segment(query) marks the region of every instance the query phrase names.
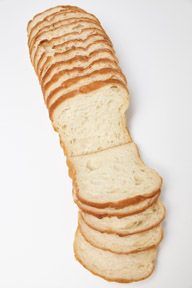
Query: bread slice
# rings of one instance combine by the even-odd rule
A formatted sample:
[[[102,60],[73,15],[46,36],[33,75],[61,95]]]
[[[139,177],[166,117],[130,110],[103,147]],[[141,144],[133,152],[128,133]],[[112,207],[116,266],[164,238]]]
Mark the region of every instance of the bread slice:
[[[113,56],[115,62],[118,63],[118,62],[115,56],[112,48],[104,38],[102,35],[99,35],[95,34],[97,35],[92,35],[86,39],[84,44],[82,39],[73,40],[67,41],[62,44],[61,43],[62,48],[53,48],[56,52],[52,55],[51,56],[44,52],[43,53],[41,57],[37,63],[37,71],[39,78],[43,81],[44,81],[44,77],[46,77],[49,72],[49,70],[51,70],[53,65],[64,64],[65,66],[65,62],[79,56],[87,56],[86,54],[92,55],[96,53],[95,51],[100,51],[105,49],[105,51],[109,51],[110,56]],[[77,45],[76,49],[73,45]],[[77,54],[74,54],[76,50]]]
[[[70,19],[73,17],[79,17],[83,16],[96,21],[99,23],[99,20],[93,15],[85,11],[78,7],[72,6],[69,7],[65,6],[57,6],[57,7],[49,9],[39,14],[35,15],[33,19],[29,22],[27,29],[28,33],[29,37],[28,35],[29,40],[46,27],[64,19]]]
[[[74,46],[76,40],[81,40],[85,41],[87,40],[89,36],[102,36],[102,39],[107,40],[110,45],[110,43],[108,39],[101,29],[95,28],[85,28],[81,30],[81,33],[77,32],[77,31],[69,33],[68,35],[60,36],[51,38],[50,40],[45,40],[41,41],[34,51],[32,56],[32,53],[31,55],[31,60],[35,68],[36,69],[37,69],[38,63],[45,52],[47,56],[54,56],[55,52],[60,51],[65,48],[65,44],[67,44],[68,46],[69,41],[74,41]]]
[[[97,248],[98,248],[115,253],[122,254],[126,254],[135,253],[146,250],[150,248],[154,248],[159,244],[161,240],[163,235],[163,231],[161,225],[159,225],[151,229],[144,232],[134,234],[126,236],[120,236],[116,234],[109,234],[104,232],[100,232],[91,228],[91,227],[87,225],[79,213],[79,228],[84,238],[92,245]]]
[[[142,280],[150,276],[154,270],[156,257],[156,249],[154,248],[145,251],[132,254],[118,254],[107,251],[97,248],[93,246],[84,238],[79,230],[77,230],[74,243],[74,251],[76,259],[87,269],[94,274],[103,278],[109,281],[119,282],[124,283],[132,282]]]
[[[109,80],[107,81],[103,81],[92,83],[86,87],[82,87],[73,93],[69,93],[62,96],[60,100],[50,107],[50,116],[53,122],[53,125],[56,131],[58,131],[65,153],[69,156],[80,155],[102,150],[114,146],[129,142],[131,139],[127,130],[124,114],[128,105],[128,96],[126,88],[117,80]]]
[[[161,201],[159,200],[145,210],[139,213],[125,217],[120,218],[118,217],[107,217],[99,218],[83,212],[81,210],[81,214],[85,222],[92,228],[100,232],[110,233],[114,233],[122,236],[129,235],[145,231],[153,228],[160,224],[163,220],[165,216],[165,209]]]
[[[75,67],[69,69],[67,68],[66,70],[66,61],[61,61],[63,62],[53,64],[51,69],[48,71],[50,71],[44,79],[44,82],[42,78],[42,84],[41,84],[44,90],[45,90],[49,89],[53,82],[54,84],[59,78],[60,80],[60,76],[66,76],[62,79],[67,80],[67,79],[74,78],[82,74],[82,76],[86,75],[89,71],[89,73],[99,69],[106,68],[119,69],[117,63],[113,60],[106,58],[101,58],[90,63],[89,60],[84,67],[76,67],[76,65],[74,65]],[[86,54],[82,53],[81,56],[86,56]],[[78,52],[77,53],[77,55],[81,55]]]
[[[81,211],[94,216],[98,218],[106,217],[110,217],[108,218],[115,216],[119,218],[121,218],[127,216],[136,214],[141,212],[148,208],[158,199],[159,195],[159,194],[156,195],[150,198],[148,198],[135,204],[129,205],[123,208],[118,209],[116,208],[96,208],[85,204],[78,200],[75,190],[73,188],[73,198],[75,202]]]
[[[96,153],[75,157],[69,157],[69,165],[72,170],[73,183],[76,190],[78,199],[82,202],[91,206],[104,208],[107,207],[124,207],[153,196],[160,191],[162,183],[161,177],[153,170],[147,167],[143,162],[140,157],[137,147],[134,143],[131,143],[119,146]],[[107,134],[108,130],[105,130],[105,139]]]
[[[47,57],[47,58],[41,66],[37,66],[39,70],[39,78],[42,79],[46,76],[46,74],[56,65],[62,64],[62,69],[71,69],[79,67],[83,68],[97,60],[101,60],[105,58],[106,58],[117,63],[116,59],[112,51],[106,47],[104,48],[99,48],[95,47],[95,50],[91,52],[87,55],[83,55],[83,53],[75,56],[74,57],[72,52],[66,57],[65,53],[59,53],[52,57]],[[45,57],[41,58],[42,59]]]
[[[74,22],[78,20],[84,21],[88,20],[91,22],[97,23],[100,27],[100,24],[98,20],[92,18],[94,17],[90,16],[88,15],[90,14],[83,13],[80,11],[71,11],[66,14],[62,13],[56,13],[55,17],[51,16],[49,16],[49,19],[45,20],[40,23],[35,27],[34,28],[29,35],[29,39],[28,43],[30,47],[32,43],[36,37],[43,33],[52,29],[60,26],[66,24],[66,25]],[[52,17],[51,20],[50,19],[49,21],[50,17]]]
[[[111,76],[115,79],[119,79],[126,84],[125,78],[121,71],[116,64],[108,59],[106,57],[107,61],[94,61],[94,64],[89,65],[85,68],[81,67],[75,67],[71,69],[68,69],[61,71],[54,76],[49,83],[42,88],[44,92],[45,99],[50,99],[52,96],[53,104],[55,99],[57,99],[58,91],[63,91],[60,93],[67,93],[76,89],[76,87],[82,86],[81,83],[86,84],[90,82],[88,81],[104,80],[107,75]]]
[[[41,35],[37,36],[37,39],[36,37],[34,42],[33,40],[29,49],[32,61],[33,60],[37,49],[41,44],[44,41],[49,41],[52,43],[51,41],[56,40],[58,43],[57,39],[58,40],[62,39],[61,41],[64,42],[63,39],[65,39],[67,40],[67,37],[74,36],[72,35],[77,35],[82,33],[88,29],[95,29],[93,30],[101,33],[107,37],[104,31],[103,30],[98,24],[86,21],[82,22],[79,22],[81,23],[77,25],[77,23],[65,25],[50,31],[45,32]]]
[[[40,43],[45,40],[50,40],[55,37],[64,36],[75,31],[76,32],[81,33],[82,29],[89,28],[95,28],[101,31],[107,38],[107,36],[100,25],[100,24],[93,20],[86,18],[76,18],[73,22],[67,21],[67,23],[64,21],[59,22],[49,26],[41,32],[34,36],[32,40],[30,41],[29,45],[29,49],[31,53],[34,53],[34,48],[36,48],[39,44]]]
[[[53,84],[50,89],[45,90],[44,88],[43,92],[45,101],[48,107],[48,108],[60,98],[64,94],[68,93],[77,89],[84,85],[88,85],[94,82],[99,81],[104,81],[110,79],[114,79],[122,81],[125,85],[125,81],[124,76],[118,68],[114,69],[110,68],[105,68],[97,70],[91,72],[91,73],[88,72],[84,75],[79,76],[79,77],[70,78],[64,82],[65,76],[61,77],[61,75],[58,80],[54,83]]]
[[[110,50],[113,54],[113,50],[106,40],[96,40],[98,41],[91,42],[83,47],[84,46],[78,46],[74,48],[69,47],[67,51],[56,52],[58,56],[59,55],[62,54],[62,61],[57,61],[57,59],[56,59],[55,63],[53,59],[51,59],[51,63],[53,67],[49,67],[49,72],[44,73],[46,74],[42,78],[42,83],[43,85],[47,83],[53,76],[53,75],[66,69],[66,61],[68,61],[78,56],[84,56],[89,57],[96,53],[97,50],[105,49]],[[113,61],[117,64],[117,62],[115,56]],[[86,63],[86,66],[88,66],[88,63]],[[45,62],[47,60],[44,60],[44,64]],[[98,43],[99,45],[99,49],[98,48]],[[45,59],[47,59],[46,56]],[[41,68],[43,67],[42,65]]]
[[[27,30],[28,34],[30,34],[32,29],[34,29],[35,26],[42,21],[48,16],[50,15],[54,15],[55,13],[62,12],[62,14],[65,9],[68,9],[68,7],[59,5],[59,6],[49,8],[42,12],[35,15],[32,20],[30,20],[27,26]]]

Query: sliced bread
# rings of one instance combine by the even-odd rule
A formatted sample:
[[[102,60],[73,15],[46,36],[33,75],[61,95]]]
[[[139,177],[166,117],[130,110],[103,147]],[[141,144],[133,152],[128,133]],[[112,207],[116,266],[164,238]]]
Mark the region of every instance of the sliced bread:
[[[102,68],[104,69],[99,69],[91,72],[87,71],[88,72],[84,75],[78,76],[79,77],[70,78],[66,81],[66,75],[60,76],[57,81],[53,82],[51,86],[46,89],[43,89],[44,98],[48,108],[50,108],[52,104],[56,102],[63,95],[75,90],[79,89],[81,86],[90,84],[97,81],[104,81],[110,79],[114,79],[119,80],[126,85],[125,81],[124,76],[118,68],[112,69],[114,68]]]
[[[121,254],[125,254],[136,253],[153,247],[154,248],[158,246],[162,238],[163,234],[162,227],[159,225],[155,227],[144,232],[138,233],[132,235],[124,236],[120,236],[116,234],[109,234],[104,232],[100,232],[91,228],[91,227],[87,225],[79,213],[79,228],[84,238],[92,245],[97,248],[98,248],[115,253]]]
[[[60,137],[65,153],[69,156],[80,155],[102,150],[114,146],[126,143],[131,141],[126,125],[124,114],[128,106],[127,90],[122,83],[116,80],[108,80],[106,81],[94,82],[89,85],[82,87],[71,93],[64,95],[50,107],[49,111],[55,130],[59,132]]]
[[[105,48],[101,48],[97,49],[95,46],[95,50],[91,52],[87,55],[83,55],[83,53],[75,56],[71,53],[65,57],[67,55],[63,55],[66,53],[59,53],[57,54],[53,57],[48,57],[40,68],[40,73],[38,78],[43,79],[50,70],[51,69],[56,65],[61,64],[63,70],[66,69],[71,69],[79,67],[83,68],[97,60],[101,60],[104,58],[106,58],[118,64],[114,55],[112,51],[106,47]]]
[[[156,258],[156,249],[154,248],[141,252],[125,255],[127,254],[120,254],[114,253],[97,248],[93,246],[84,238],[79,230],[77,230],[74,243],[74,253],[77,260],[88,270],[94,274],[103,278],[109,281],[119,282],[124,283],[132,282],[142,280],[150,276],[154,270]]]
[[[98,218],[107,217],[111,217],[115,216],[119,218],[121,218],[129,215],[133,215],[139,213],[143,211],[149,207],[158,199],[159,195],[159,194],[156,195],[150,198],[148,198],[135,204],[129,205],[123,208],[117,209],[119,208],[109,208],[111,207],[103,208],[98,208],[90,206],[85,204],[80,201],[79,200],[76,195],[75,189],[73,189],[73,198],[75,202],[81,211],[94,216]]]
[[[67,15],[63,13],[58,13],[54,16],[56,17],[52,17],[51,20],[45,20],[40,23],[30,32],[29,37],[29,42],[28,40],[29,46],[30,46],[37,36],[38,36],[44,32],[48,31],[51,29],[56,28],[62,25],[72,23],[78,20],[88,20],[91,22],[97,23],[100,27],[100,23],[97,20],[92,18],[93,17],[88,15],[90,14],[83,13],[80,11],[70,11]]]
[[[75,24],[77,23],[67,25],[67,28],[65,25],[61,27],[57,28],[52,31],[48,31],[43,33],[43,35],[41,35],[35,39],[34,44],[33,42],[29,48],[31,56],[32,61],[34,60],[36,53],[37,48],[42,46],[40,44],[45,42],[43,41],[49,41],[49,43],[52,43],[59,44],[65,41],[70,40],[72,37],[80,35],[84,32],[88,31],[88,33],[93,32],[98,32],[102,34],[108,39],[106,35],[102,29],[97,24],[88,22],[83,22],[79,25]],[[75,29],[72,28],[77,28]]]
[[[140,157],[137,147],[134,143],[131,143],[119,146],[92,154],[74,157],[69,157],[68,163],[71,168],[71,173],[75,190],[76,188],[77,197],[80,201],[91,206],[104,208],[107,207],[124,207],[153,196],[160,191],[162,183],[161,177],[153,170],[147,167],[143,162]],[[105,139],[108,131],[106,130]]]
[[[160,224],[163,220],[165,216],[165,209],[161,201],[159,200],[148,208],[141,212],[136,214],[124,217],[118,218],[120,217],[107,217],[99,218],[81,211],[81,214],[85,222],[91,227],[96,230],[100,232],[113,233],[123,236],[137,233],[145,231],[153,228]]]
[[[52,56],[59,50],[60,51],[65,48],[65,44],[67,44],[72,41],[81,40],[86,40],[88,37],[93,35],[102,36],[102,40],[103,39],[107,40],[110,43],[107,38],[105,34],[99,29],[95,28],[85,28],[81,30],[81,33],[75,31],[70,33],[67,35],[55,37],[51,38],[51,40],[45,40],[41,41],[34,51],[33,56],[33,58],[31,53],[31,60],[36,70],[37,68],[38,62],[39,62],[44,52],[45,53],[46,51],[47,56]]]

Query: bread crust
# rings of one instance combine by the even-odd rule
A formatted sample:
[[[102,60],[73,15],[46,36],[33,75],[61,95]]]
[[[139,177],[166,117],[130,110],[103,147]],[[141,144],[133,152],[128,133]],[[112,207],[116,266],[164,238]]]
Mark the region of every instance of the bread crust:
[[[63,14],[64,11],[67,10],[65,11],[75,12],[79,12],[83,13],[88,14],[91,16],[96,18],[95,16],[78,7],[74,6],[66,5],[67,6],[58,5],[60,6],[53,7],[46,10],[42,12],[37,14],[29,21],[27,26],[28,36],[30,37],[31,34],[34,29],[35,29],[41,24],[49,19],[49,17],[53,17],[53,18],[58,15]],[[52,11],[58,8],[59,9],[59,8],[61,9],[46,16],[41,20],[36,23],[31,29],[30,26],[34,21],[37,17],[41,16],[49,11]]]
[[[87,15],[85,14],[85,17],[81,16],[82,17],[73,17],[61,20],[58,21],[53,24],[49,24],[45,26],[44,26],[37,31],[37,33],[32,36],[30,35],[33,33],[30,33],[28,40],[28,45],[31,46],[32,41],[35,42],[34,40],[40,35],[42,35],[42,32],[49,31],[53,31],[48,29],[52,28],[50,27],[54,27],[56,28],[60,27],[60,23],[62,25],[66,23],[66,25],[70,24],[74,24],[76,20],[77,21],[89,21],[90,23],[94,23],[98,25],[100,27],[102,27],[99,22],[95,20],[88,17],[86,17]],[[43,20],[42,23],[44,22]],[[73,11],[72,13],[74,13]],[[63,15],[62,13],[61,15]]]
[[[56,26],[57,23],[55,23],[53,28],[49,30],[44,30],[46,29],[44,28],[43,27],[42,32],[38,32],[32,39],[29,43],[29,49],[31,50],[33,45],[34,45],[36,41],[38,41],[39,38],[45,34],[49,32],[51,32],[63,27],[69,27],[75,24],[84,23],[88,23],[93,24],[99,29],[105,34],[105,33],[102,27],[95,21],[88,18],[76,18],[78,19],[73,22],[69,23],[62,23],[69,19],[67,19],[62,21],[58,21],[62,25]],[[50,28],[54,25],[50,25],[46,28],[50,27]],[[65,34],[62,35],[65,36]],[[91,25],[90,28],[92,27]]]
[[[50,47],[54,46],[55,41],[57,41],[61,40],[64,36],[62,36],[64,35],[56,37],[50,39],[52,40],[44,40],[40,41],[40,42],[34,53],[33,58],[32,55],[32,51],[30,51],[31,59],[32,62],[36,70],[36,66],[35,64],[36,60],[35,60],[40,49],[42,44],[45,43],[50,45]],[[64,43],[71,40],[76,40],[77,35],[78,36],[84,36],[81,34],[83,32],[87,32],[87,31],[91,33],[96,34],[96,33],[102,35],[104,37],[110,42],[107,37],[105,37],[105,36],[101,30],[96,28],[85,28],[80,31],[82,32],[81,33],[76,32],[71,32],[67,34],[65,34],[65,38],[67,36],[74,36],[75,38],[73,39],[67,39],[69,40],[62,42]],[[83,40],[85,39],[81,38],[79,38]],[[91,35],[90,33],[88,36]]]
[[[110,214],[106,212],[102,212],[103,209],[97,208],[102,211],[99,214],[95,212],[91,211],[91,209],[82,208],[82,207],[79,200],[74,200],[77,205],[79,208],[81,210],[86,213],[94,216],[98,218],[109,217],[116,217],[121,218],[132,215],[142,212],[153,205],[155,201],[157,201],[159,194],[158,194],[155,196],[150,198],[153,199],[151,202],[142,208],[134,211],[134,212],[121,213],[117,212],[111,213]],[[91,207],[89,208],[93,208],[95,207]]]
[[[166,210],[164,206],[163,205],[164,212],[163,217],[158,220],[157,222],[150,226],[144,229],[137,230],[136,232],[129,233],[125,233],[117,232],[119,233],[109,230],[105,230],[103,229],[102,231],[97,228],[93,226],[89,223],[86,220],[83,216],[83,215],[80,211],[81,215],[81,216],[86,224],[92,229],[96,230],[97,232],[110,234],[114,234],[122,237],[132,235],[139,233],[142,233],[152,229],[158,226],[164,221],[166,214]],[[138,212],[134,214],[137,214],[142,212],[147,209],[144,209],[145,210]],[[150,208],[152,205],[151,203]],[[132,215],[134,215],[133,213]]]
[[[154,271],[155,269],[155,264],[154,262],[153,267],[151,271],[146,277],[142,277],[142,278],[136,280],[132,279],[122,279],[120,278],[112,279],[96,273],[90,269],[87,265],[84,264],[78,256],[76,245],[76,239],[75,240],[73,246],[74,251],[74,255],[76,259],[83,267],[96,276],[100,277],[107,281],[111,282],[126,283],[136,282],[144,280],[150,277]],[[145,251],[148,251],[154,249],[152,248],[149,249]],[[76,234],[78,233],[78,227]],[[76,238],[76,236],[74,237]]]
[[[81,36],[82,33],[86,31],[92,31],[100,33],[105,36],[106,36],[106,39],[110,42],[107,35],[104,33],[102,29],[94,27],[84,27],[86,28],[82,28],[80,31],[76,32],[69,32],[60,36],[54,37],[49,40],[45,39],[40,40],[40,41],[37,46],[37,48],[33,46],[29,47],[29,50],[32,57],[32,53],[34,53],[33,57],[31,58],[34,60],[37,54],[38,50],[38,49],[41,45],[41,44],[45,43],[45,42],[51,46],[53,44],[54,46],[54,42],[62,39],[68,36]],[[34,50],[33,52],[34,48],[36,48],[35,53]],[[46,33],[48,33],[47,31]]]
[[[64,101],[69,98],[74,97],[78,95],[91,92],[99,89],[104,87],[105,86],[110,84],[113,85],[118,85],[125,89],[128,92],[127,88],[123,82],[119,80],[113,79],[107,79],[109,80],[101,81],[96,81],[88,85],[81,86],[80,88],[73,91],[65,94],[58,98],[49,108],[49,115],[51,120],[53,121],[53,115],[56,108]],[[67,149],[65,149],[66,153],[66,155],[69,155],[67,151]]]
[[[113,202],[109,201],[107,202],[99,203],[93,202],[83,198],[80,194],[78,185],[76,181],[76,172],[75,168],[69,158],[68,161],[68,165],[70,168],[71,177],[73,181],[73,184],[75,188],[77,198],[83,203],[90,206],[97,208],[108,208],[106,207],[113,208],[123,208],[123,207],[138,203],[139,202],[152,197],[158,194],[160,194],[161,190],[162,189],[155,190],[151,192],[144,195],[139,195],[131,197]],[[137,153],[139,158],[141,159],[138,149],[137,148]],[[159,175],[161,182],[160,188],[162,185],[162,179]],[[98,153],[99,152],[95,152],[94,154]]]
[[[82,67],[78,67],[62,70],[56,73],[44,84],[43,83],[46,81],[41,81],[44,88],[45,90],[49,88],[52,84],[52,80],[54,82],[60,79],[59,78],[59,77],[66,74],[66,73],[70,73],[75,71],[78,72],[83,72],[92,68],[96,64],[108,63],[110,66],[110,64],[119,69],[117,63],[114,61],[108,58],[103,58],[95,60],[88,65],[89,66]],[[49,73],[47,73],[46,78],[52,71],[52,70],[58,67],[62,66],[62,64],[61,62],[57,62],[52,65],[50,71],[49,69]],[[64,63],[65,65],[65,60]],[[46,80],[45,77],[44,79]]]
[[[97,70],[85,75],[81,76],[75,77],[71,79],[66,80],[56,88],[50,92],[46,99],[46,103],[48,107],[50,106],[50,102],[55,95],[57,93],[61,91],[70,87],[72,87],[80,81],[88,79],[90,79],[92,76],[103,75],[110,73],[113,75],[110,78],[109,76],[110,80],[112,77],[115,78],[115,76],[119,75],[121,79],[122,83],[124,81],[125,83],[123,84],[126,84],[125,80],[125,76],[122,73],[120,69],[106,68],[102,68],[104,69]],[[50,81],[51,86],[54,82],[55,81]],[[46,92],[46,91],[44,88],[43,91],[44,95]],[[66,92],[64,91],[63,91],[64,93]]]
[[[110,252],[115,254],[122,255],[136,254],[137,253],[150,250],[151,249],[157,248],[160,244],[163,239],[163,228],[161,231],[161,236],[159,240],[155,246],[155,244],[144,248],[138,249],[133,250],[128,252],[117,252],[107,248],[100,247],[95,244],[91,241],[86,236],[83,232],[79,224],[78,227],[78,228],[85,239],[86,241],[94,247],[102,250]],[[137,233],[141,233],[146,232],[152,229],[152,228],[144,231],[140,232]],[[101,232],[97,230],[95,230],[101,233],[107,233],[105,232]],[[157,225],[153,227],[154,229],[155,228],[159,225]],[[120,237],[123,237],[127,235],[124,235]],[[119,236],[121,235],[116,234]],[[129,234],[132,235],[134,234]],[[135,234],[137,234],[136,232]]]
[[[53,48],[59,46],[59,47],[63,47],[68,45],[71,44],[75,45],[75,43],[84,43],[93,37],[101,37],[104,39],[97,40],[92,42],[86,47],[77,46],[77,49],[79,49],[83,51],[85,51],[91,47],[91,45],[95,45],[104,42],[110,51],[114,53],[114,58],[117,63],[118,63],[118,61],[115,55],[115,53],[111,45],[110,44],[102,34],[96,34],[98,33],[90,35],[84,40],[80,39],[72,40],[67,41],[57,45],[53,46]],[[42,74],[43,68],[48,63],[51,58],[49,55],[48,57],[44,51],[42,54],[42,55],[37,63],[36,67],[36,71],[41,78]],[[63,56],[64,56],[69,53],[70,53],[76,49],[74,47],[67,51],[57,52],[56,51],[52,57]],[[44,58],[46,58],[46,60],[43,66],[41,67],[40,65]],[[55,62],[55,64],[57,63],[59,62]],[[43,75],[42,80],[44,76],[45,75]],[[55,60],[57,60],[56,58]],[[101,41],[103,42],[100,42]],[[61,60],[60,61],[61,63]],[[48,69],[49,71],[49,68]]]

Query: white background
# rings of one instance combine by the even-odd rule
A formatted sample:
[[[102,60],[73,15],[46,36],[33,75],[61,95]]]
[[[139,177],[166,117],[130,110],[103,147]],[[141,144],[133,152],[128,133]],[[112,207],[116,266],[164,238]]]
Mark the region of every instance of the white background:
[[[73,203],[71,193],[71,182],[68,176],[64,157],[56,134],[53,130],[43,100],[41,90],[29,59],[27,45],[26,24],[33,15],[57,4],[75,4],[95,14],[101,21],[114,44],[123,70],[128,79],[129,87],[132,96],[128,119],[133,138],[140,148],[143,158],[147,164],[157,169],[164,179],[163,199],[168,210],[165,227],[165,236],[161,246],[156,270],[151,279],[138,283],[124,285],[133,288],[192,288],[192,159],[192,126],[192,1],[188,0],[128,0],[114,1],[110,0],[52,1],[47,0],[37,1],[31,0],[22,1],[0,0],[0,7],[0,133],[0,288],[10,287],[15,288],[50,288],[73,287],[86,288],[123,287],[123,284],[109,283],[89,273],[74,259],[72,245],[77,222],[77,209]]]

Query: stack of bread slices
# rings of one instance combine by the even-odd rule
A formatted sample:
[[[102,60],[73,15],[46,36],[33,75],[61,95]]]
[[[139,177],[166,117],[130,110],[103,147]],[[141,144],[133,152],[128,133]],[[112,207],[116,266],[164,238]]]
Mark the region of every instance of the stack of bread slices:
[[[28,24],[28,41],[30,57],[42,88],[44,98],[54,129],[58,132],[61,145],[67,157],[69,171],[73,184],[73,198],[79,209],[78,229],[75,236],[74,251],[76,257],[82,265],[93,273],[110,281],[128,282],[141,280],[148,277],[154,269],[158,246],[162,238],[163,233],[162,224],[165,214],[165,208],[159,199],[162,183],[161,177],[153,170],[145,165],[141,159],[139,152],[128,131],[125,114],[129,104],[129,96],[126,79],[119,66],[111,41],[95,16],[77,7],[69,6],[57,6],[36,15]]]

